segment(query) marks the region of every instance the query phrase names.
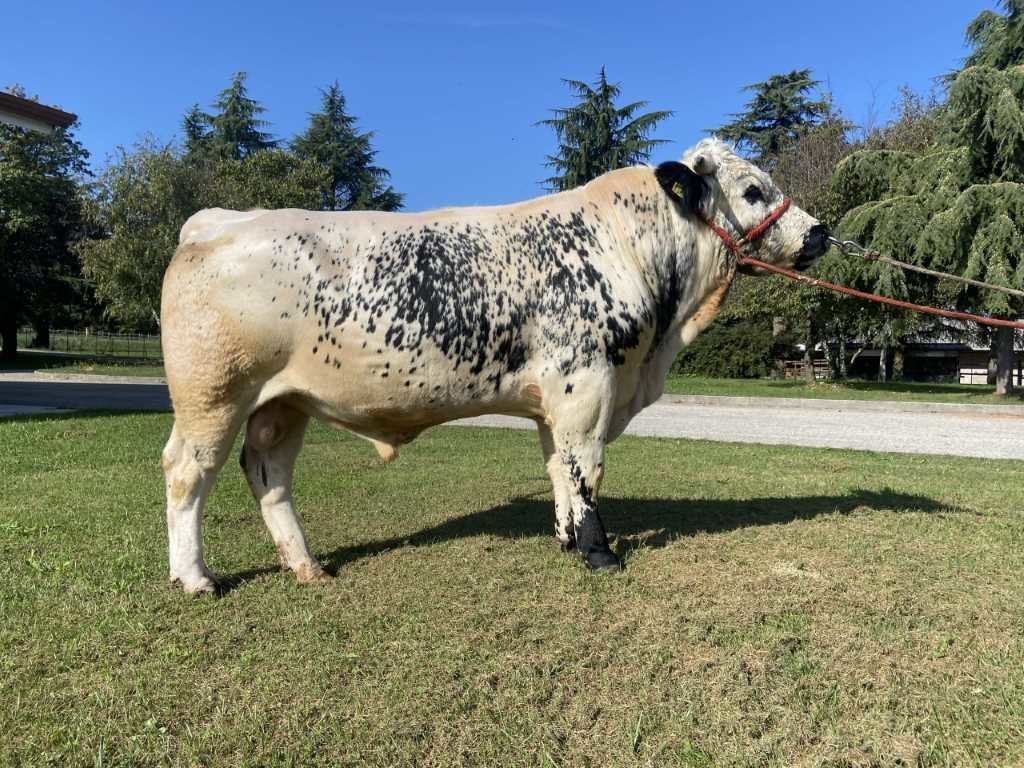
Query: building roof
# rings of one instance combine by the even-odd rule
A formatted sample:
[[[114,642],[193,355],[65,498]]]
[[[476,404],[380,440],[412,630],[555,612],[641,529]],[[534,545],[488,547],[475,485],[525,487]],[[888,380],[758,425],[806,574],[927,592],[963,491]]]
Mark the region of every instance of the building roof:
[[[44,105],[32,100],[19,97],[6,92],[0,91],[0,110],[22,117],[36,120],[53,126],[68,127],[77,120],[77,115]]]

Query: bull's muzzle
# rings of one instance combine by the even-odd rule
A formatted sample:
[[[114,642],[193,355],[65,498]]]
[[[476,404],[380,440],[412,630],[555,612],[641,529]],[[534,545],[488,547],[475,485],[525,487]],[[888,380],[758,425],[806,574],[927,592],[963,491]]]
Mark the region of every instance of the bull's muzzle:
[[[795,263],[795,268],[801,271],[807,269],[819,258],[823,255],[828,248],[830,233],[826,226],[822,224],[816,224],[810,229],[805,237],[803,245]]]

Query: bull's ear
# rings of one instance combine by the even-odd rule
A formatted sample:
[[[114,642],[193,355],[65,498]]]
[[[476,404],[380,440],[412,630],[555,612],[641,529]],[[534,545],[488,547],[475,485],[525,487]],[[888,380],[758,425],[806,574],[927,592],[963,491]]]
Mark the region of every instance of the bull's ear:
[[[704,182],[701,177],[685,164],[674,161],[661,163],[655,170],[655,174],[659,183],[669,196],[679,204],[691,212],[698,212],[706,189]]]

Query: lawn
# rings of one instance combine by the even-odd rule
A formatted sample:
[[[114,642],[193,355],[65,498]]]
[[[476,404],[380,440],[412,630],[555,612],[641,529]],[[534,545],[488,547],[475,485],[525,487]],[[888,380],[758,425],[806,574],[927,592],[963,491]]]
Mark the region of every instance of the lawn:
[[[995,395],[993,386],[907,382],[882,382],[852,380],[844,382],[822,382],[811,384],[802,380],[734,379],[671,375],[667,380],[665,391],[672,394],[697,395],[865,400],[915,401],[970,404],[1023,405],[1024,401],[1020,396],[1003,397]]]
[[[213,495],[206,534],[209,564],[229,579],[223,597],[189,598],[167,584],[160,448],[171,424],[168,414],[18,418],[0,426],[0,765],[461,766],[992,766],[1024,762],[1024,463],[628,438],[610,446],[602,512],[628,568],[620,575],[594,576],[554,545],[549,488],[533,433],[449,427],[429,431],[390,466],[381,466],[366,443],[319,426],[312,429],[298,469],[297,495],[314,549],[338,578],[328,585],[303,588],[276,567],[273,547],[233,460]]]

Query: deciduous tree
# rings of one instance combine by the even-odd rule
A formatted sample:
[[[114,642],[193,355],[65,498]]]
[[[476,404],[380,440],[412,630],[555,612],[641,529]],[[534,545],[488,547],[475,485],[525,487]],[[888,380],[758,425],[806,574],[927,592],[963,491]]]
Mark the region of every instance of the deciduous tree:
[[[52,321],[60,315],[65,306],[81,303],[82,284],[79,267],[69,245],[79,232],[81,207],[78,192],[78,178],[87,173],[87,152],[73,135],[73,128],[59,128],[47,133],[0,124],[0,329],[5,360],[16,356],[18,324],[28,321],[34,325],[38,335],[45,337]]]
[[[271,149],[254,153],[242,159],[223,159],[197,163],[172,147],[149,140],[130,151],[123,151],[96,183],[89,201],[90,220],[98,235],[78,245],[83,266],[108,314],[126,328],[151,329],[158,314],[163,273],[175,250],[182,224],[195,212],[208,206],[238,209],[291,207],[316,209],[321,203],[320,195],[328,181],[329,169],[313,160],[302,160],[286,150]]]

